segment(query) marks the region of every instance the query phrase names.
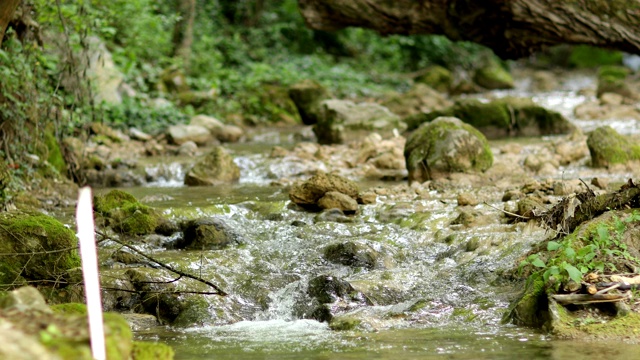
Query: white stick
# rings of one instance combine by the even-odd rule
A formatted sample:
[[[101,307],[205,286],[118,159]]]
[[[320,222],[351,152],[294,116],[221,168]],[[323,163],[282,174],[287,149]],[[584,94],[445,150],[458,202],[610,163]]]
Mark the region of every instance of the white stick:
[[[95,230],[92,205],[92,193],[90,187],[85,187],[79,190],[79,198],[76,213],[76,217],[80,247],[80,252],[87,305],[88,318],[89,324],[92,355],[95,360],[106,360],[102,306],[98,270],[97,253],[95,239]]]

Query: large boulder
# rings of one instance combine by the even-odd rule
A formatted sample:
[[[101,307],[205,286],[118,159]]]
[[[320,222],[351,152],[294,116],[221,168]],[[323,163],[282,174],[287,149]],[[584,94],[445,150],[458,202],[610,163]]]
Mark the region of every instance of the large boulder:
[[[198,160],[194,167],[185,175],[185,185],[192,186],[203,186],[234,182],[238,181],[240,177],[240,169],[234,162],[232,157],[222,147],[216,146],[207,154]]]
[[[450,117],[440,117],[429,123],[424,124],[408,137],[404,152],[409,181],[416,181],[423,182],[427,180],[440,178],[454,172],[484,171],[492,166],[493,156],[486,139],[478,130],[456,118]]]
[[[243,129],[237,126],[224,124],[219,120],[214,117],[205,115],[198,115],[191,118],[189,125],[194,125],[203,127],[209,130],[212,136],[221,142],[237,142],[244,134]]]
[[[617,133],[614,129],[609,126],[602,126],[589,133],[587,140],[587,144],[592,160],[592,167],[607,167],[614,164],[624,164],[631,160],[640,160],[640,145],[635,144],[629,138]]]
[[[317,210],[321,208],[326,208],[330,205],[350,213],[355,211],[352,207],[352,202],[346,201],[341,197],[342,201],[334,201],[330,198],[336,198],[336,193],[342,194],[354,200],[358,199],[358,186],[352,181],[338,175],[322,173],[319,173],[306,181],[297,183],[292,187],[289,193],[290,200],[294,203],[305,208]],[[321,204],[320,199],[324,199]],[[343,207],[342,203],[346,203]]]
[[[0,253],[6,254],[0,258],[0,283],[19,285],[28,281],[36,284],[40,282],[56,282],[65,283],[78,278],[77,274],[72,271],[80,267],[80,259],[76,248],[77,244],[77,239],[74,231],[64,225],[54,218],[46,215],[37,213],[9,212],[2,212],[0,216]]]
[[[357,138],[357,131],[368,132],[375,132],[389,136],[393,134],[394,128],[398,131],[403,131],[407,126],[394,114],[385,107],[374,103],[361,103],[357,104],[351,101],[345,100],[326,100],[321,103],[321,110],[319,119],[313,130],[321,144],[330,144],[343,143],[351,138]]]
[[[305,80],[291,86],[289,89],[289,96],[294,103],[300,115],[302,122],[307,125],[315,125],[318,121],[321,102],[331,98],[329,91],[324,87],[318,83],[312,80]]]
[[[475,99],[460,99],[451,107],[438,111],[410,116],[404,120],[410,130],[441,116],[452,116],[460,119],[476,128],[489,138],[499,138],[509,136],[533,136],[563,134],[568,134],[575,130],[575,126],[560,114],[535,104],[532,100],[524,98],[504,98],[485,103]]]

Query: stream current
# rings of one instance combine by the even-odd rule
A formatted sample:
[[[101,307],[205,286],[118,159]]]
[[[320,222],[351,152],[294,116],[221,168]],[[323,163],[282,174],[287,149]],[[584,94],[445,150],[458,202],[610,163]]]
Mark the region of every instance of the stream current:
[[[271,132],[254,138],[254,142],[229,146],[242,171],[239,184],[213,187],[181,187],[184,172],[181,164],[147,165],[152,172],[155,166],[163,166],[164,173],[171,174],[161,181],[142,187],[125,189],[138,198],[162,195],[166,200],[148,203],[172,217],[222,216],[248,240],[244,245],[204,252],[162,251],[153,256],[178,267],[187,268],[220,285],[230,294],[227,300],[209,299],[212,321],[190,328],[160,328],[137,333],[139,339],[166,342],[175,348],[177,359],[555,359],[605,357],[609,359],[635,359],[640,357],[640,346],[621,343],[612,344],[554,340],[533,330],[500,323],[509,301],[519,290],[500,278],[499,273],[514,266],[519,256],[548,235],[540,227],[496,223],[470,228],[449,225],[457,216],[456,191],[431,191],[416,199],[400,190],[379,191],[376,204],[363,206],[353,222],[322,221],[317,215],[290,208],[286,190],[268,184],[287,170],[269,161],[268,153],[274,145],[293,147],[293,137]],[[326,324],[302,317],[308,281],[319,274],[344,279],[374,300],[374,305],[342,304],[339,312],[361,321],[360,331],[334,331]],[[489,97],[528,96],[539,104],[562,113],[585,132],[606,124],[624,134],[640,134],[638,121],[624,119],[588,121],[577,120],[573,115],[573,108],[587,99],[578,93],[579,89],[595,86],[592,77],[578,75],[565,82],[561,90],[545,93],[529,93],[527,81],[522,81],[516,90],[489,93]],[[366,269],[333,264],[323,259],[322,252],[326,244],[353,240],[372,248],[380,255],[374,268]],[[599,176],[623,182],[630,174],[609,174],[604,170],[589,169],[583,163],[564,168],[551,178],[564,179]],[[532,153],[549,138],[503,140],[492,143],[492,148],[515,141]],[[360,188],[407,189],[406,183],[398,182],[360,182]],[[480,203],[475,209],[500,216],[496,210]],[[480,197],[496,190],[472,189]],[[502,204],[496,200],[492,205],[502,209]],[[296,221],[303,226],[291,226]]]

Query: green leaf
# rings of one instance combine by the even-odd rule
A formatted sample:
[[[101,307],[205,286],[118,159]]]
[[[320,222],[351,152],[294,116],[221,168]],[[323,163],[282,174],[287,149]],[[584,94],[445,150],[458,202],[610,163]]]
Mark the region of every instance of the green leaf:
[[[575,251],[572,247],[567,247],[564,252],[567,257],[572,260],[575,259],[576,252]]]
[[[537,258],[531,262],[532,265],[536,267],[543,268],[547,265],[539,258]]]
[[[561,244],[555,241],[549,241],[547,245],[547,250],[550,251],[554,251],[560,248],[561,246]]]
[[[598,225],[597,232],[598,236],[600,240],[604,241],[608,241],[609,239],[609,231],[607,227],[603,225],[599,226]]]
[[[563,266],[564,268],[567,272],[569,276],[573,281],[578,282],[578,283],[582,281],[582,272],[573,266],[573,265],[566,263]]]

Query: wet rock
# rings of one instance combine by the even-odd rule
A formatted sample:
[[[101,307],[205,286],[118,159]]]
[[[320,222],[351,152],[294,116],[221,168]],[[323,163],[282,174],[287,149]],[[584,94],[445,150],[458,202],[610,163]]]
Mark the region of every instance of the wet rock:
[[[158,226],[166,220],[154,209],[139,202],[129,193],[119,190],[113,190],[106,194],[94,196],[94,210],[99,216],[98,222],[111,227],[114,231],[125,234],[132,235],[141,235],[153,233]]]
[[[456,118],[442,117],[425,124],[411,134],[407,140],[404,152],[410,182],[416,181],[421,182],[428,180],[444,177],[453,172],[484,171],[493,164],[493,156],[486,139],[480,132]]]
[[[244,135],[244,130],[238,126],[232,125],[226,125],[219,129],[214,132],[215,137],[221,142],[234,143],[239,141]]]
[[[408,126],[409,130],[416,128],[425,122],[429,122],[440,116],[454,116],[475,127],[489,138],[499,138],[507,136],[534,136],[571,133],[576,127],[560,114],[537,105],[530,99],[524,98],[503,98],[487,103],[483,103],[476,99],[458,99],[452,107],[438,111],[410,116],[404,119]]]
[[[547,210],[545,206],[537,199],[533,197],[529,196],[522,199],[517,202],[517,210],[516,214],[525,217],[530,218],[534,216],[538,215]]]
[[[422,70],[420,75],[414,79],[414,82],[424,84],[440,92],[448,92],[451,87],[453,83],[453,75],[451,71],[441,66],[435,65]]]
[[[458,205],[461,206],[474,206],[478,204],[479,203],[475,195],[470,193],[464,192],[466,193],[460,193],[457,198]]]
[[[230,226],[224,218],[218,217],[208,217],[187,221],[182,225],[183,231],[183,239],[177,242],[175,246],[178,249],[201,250],[213,250],[223,248],[233,244],[241,244],[246,242],[242,235]]]
[[[212,116],[204,115],[198,115],[191,118],[189,124],[190,125],[200,126],[205,128],[212,133],[216,133],[215,132],[223,127],[224,123]]]
[[[358,199],[358,203],[363,204],[375,204],[377,201],[377,195],[375,192],[371,191],[366,191],[364,192],[359,194]]]
[[[597,94],[599,98],[606,93],[613,93],[621,95],[623,98],[638,99],[638,94],[633,91],[626,82],[626,79],[630,71],[629,69],[621,66],[601,66],[598,71],[598,83]]]
[[[289,197],[292,202],[298,205],[306,208],[315,209],[319,207],[318,201],[329,192],[339,192],[355,200],[358,198],[358,188],[356,183],[338,175],[322,173],[319,173],[306,181],[297,183],[292,187],[289,193]]]
[[[5,296],[0,299],[0,309],[18,311],[27,311],[27,310],[43,312],[44,313],[52,313],[43,296],[34,286],[24,286],[7,293]]]
[[[322,275],[310,280],[308,286],[307,293],[311,298],[315,304],[315,308],[311,314],[311,317],[319,321],[330,321],[337,309],[341,307],[347,307],[350,303],[362,305],[371,305],[371,302],[366,299],[363,294],[355,290],[350,283],[337,277],[325,275]],[[333,304],[337,306],[325,306],[328,304]]]
[[[195,143],[200,145],[204,145],[211,141],[213,137],[209,130],[203,126],[195,125],[188,125],[180,124],[178,125],[173,125],[168,127],[167,132],[168,137],[171,143],[175,145],[181,145],[189,141],[195,142]]]
[[[632,160],[640,160],[640,145],[637,145],[628,138],[618,133],[609,126],[603,126],[596,129],[588,134],[587,143],[591,157],[593,167],[609,167],[615,164],[624,164]]]
[[[357,134],[351,132],[365,131],[367,132],[374,131],[386,136],[392,136],[394,130],[399,131],[403,131],[406,127],[399,117],[381,105],[373,103],[361,103],[357,104],[351,101],[345,100],[325,100],[320,104],[321,109],[320,116],[314,127],[314,131],[320,144],[339,144],[357,137]]]
[[[358,211],[358,205],[357,201],[353,198],[345,194],[338,192],[334,191],[330,191],[325,193],[323,197],[318,200],[317,204],[320,208],[325,209],[332,209],[334,208],[342,210],[346,214],[352,214]]]
[[[330,245],[323,250],[323,256],[329,261],[335,263],[353,267],[362,267],[372,269],[375,267],[379,254],[375,250],[364,244],[349,241]]]
[[[320,106],[321,102],[330,98],[331,97],[328,90],[318,83],[312,80],[305,80],[291,86],[288,92],[289,96],[294,103],[300,115],[302,122],[306,125],[313,125],[317,123],[320,116]]]
[[[452,102],[439,92],[424,84],[418,83],[413,86],[410,90],[404,93],[394,93],[388,96],[383,100],[382,105],[386,107],[392,112],[403,118],[412,115],[430,112],[443,109],[451,106]]]
[[[135,332],[147,330],[155,327],[160,325],[157,319],[154,315],[146,314],[128,313],[124,313],[120,315],[122,315],[125,319],[131,328]]]
[[[536,71],[532,77],[532,82],[531,86],[532,90],[537,91],[547,92],[556,89],[558,85],[557,75],[551,72],[547,71]]]
[[[492,90],[499,89],[509,89],[514,88],[514,82],[511,74],[496,61],[490,61],[488,64],[476,70],[473,77],[474,82],[484,88]]]
[[[323,222],[328,222],[349,223],[354,223],[354,218],[346,216],[342,210],[334,208],[328,209],[323,211],[314,218],[314,223]]]
[[[185,156],[190,157],[196,155],[198,148],[197,144],[195,142],[191,141],[187,141],[180,145],[176,151],[176,154],[180,156]]]
[[[240,176],[240,168],[234,163],[233,159],[222,147],[216,146],[207,154],[198,160],[192,169],[185,175],[185,185],[192,186],[203,186],[234,182],[238,181]]]
[[[0,257],[0,283],[5,284],[20,285],[28,281],[37,285],[40,281],[71,282],[78,279],[78,274],[74,270],[80,268],[80,259],[77,252],[77,239],[73,231],[52,217],[37,213],[32,214],[15,211],[0,213],[0,226],[3,230],[0,234],[0,253],[7,254],[16,254]]]

